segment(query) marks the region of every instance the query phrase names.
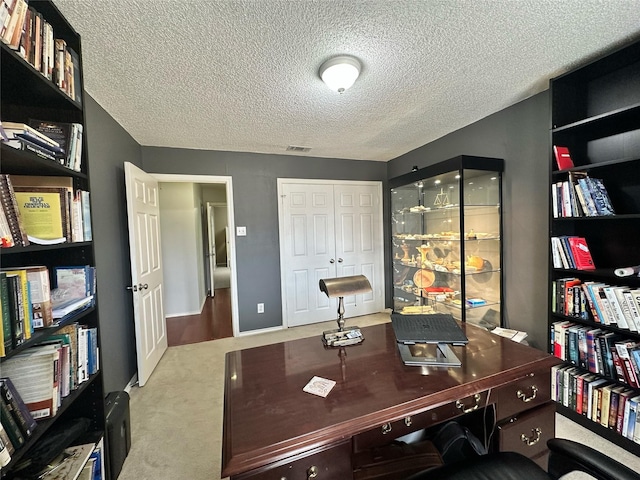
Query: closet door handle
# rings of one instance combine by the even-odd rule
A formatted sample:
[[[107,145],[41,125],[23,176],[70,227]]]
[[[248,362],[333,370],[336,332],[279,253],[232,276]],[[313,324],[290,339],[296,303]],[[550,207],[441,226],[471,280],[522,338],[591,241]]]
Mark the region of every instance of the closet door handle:
[[[340,257],[338,260],[338,263],[342,263],[343,261],[342,257],[341,259]]]
[[[330,259],[330,263],[333,264],[335,263],[335,259],[331,258],[333,259]]]

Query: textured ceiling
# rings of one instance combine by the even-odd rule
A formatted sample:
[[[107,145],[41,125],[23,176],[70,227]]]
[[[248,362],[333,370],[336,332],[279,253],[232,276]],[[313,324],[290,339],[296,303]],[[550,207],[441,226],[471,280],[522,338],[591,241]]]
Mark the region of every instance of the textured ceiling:
[[[53,0],[82,37],[86,91],[141,145],[283,154],[288,145],[312,147],[307,156],[387,161],[546,89],[549,79],[640,35],[640,0],[269,0]],[[355,85],[342,95],[329,90],[318,77],[318,68],[326,59],[339,54],[351,54],[362,60],[363,70]]]

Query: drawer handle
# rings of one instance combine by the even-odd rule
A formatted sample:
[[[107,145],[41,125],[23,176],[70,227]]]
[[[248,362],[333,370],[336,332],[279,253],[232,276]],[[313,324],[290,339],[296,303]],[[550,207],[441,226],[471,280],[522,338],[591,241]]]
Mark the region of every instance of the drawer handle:
[[[383,435],[385,435],[391,432],[392,428],[391,423],[386,423],[382,425],[381,430]]]
[[[538,388],[534,385],[533,384],[530,388],[531,392],[531,396],[527,397],[525,393],[521,390],[517,390],[517,398],[521,400],[525,403],[529,402],[536,398],[538,390]]]
[[[318,466],[311,466],[307,471],[307,478],[309,479],[317,477],[319,471],[317,467]]]
[[[541,437],[541,430],[540,428],[536,428],[531,430],[532,432],[532,436],[528,438],[525,434],[521,434],[521,441],[527,445],[528,446],[532,446],[536,444],[540,441]]]
[[[472,406],[467,408],[462,402],[461,400],[457,400],[456,403],[456,408],[457,408],[465,413],[469,413],[474,411],[478,409],[480,405],[481,395],[479,394],[475,394],[474,397],[475,405]]]
[[[412,424],[412,420],[411,416],[407,416],[409,417],[405,417],[404,422],[407,427],[411,426]]]

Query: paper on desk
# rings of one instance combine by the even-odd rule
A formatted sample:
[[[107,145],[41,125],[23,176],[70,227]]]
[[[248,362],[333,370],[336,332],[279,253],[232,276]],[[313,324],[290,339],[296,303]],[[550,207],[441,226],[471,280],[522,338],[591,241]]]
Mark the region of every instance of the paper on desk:
[[[331,380],[316,376],[315,376],[304,386],[303,391],[319,396],[325,397],[329,394],[333,387],[335,386],[336,382]]]

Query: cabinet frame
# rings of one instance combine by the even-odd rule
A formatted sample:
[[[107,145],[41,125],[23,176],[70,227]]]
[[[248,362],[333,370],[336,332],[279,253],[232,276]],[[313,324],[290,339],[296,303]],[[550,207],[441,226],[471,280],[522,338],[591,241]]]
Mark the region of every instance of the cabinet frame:
[[[498,242],[499,265],[492,265],[491,274],[498,275],[497,281],[499,285],[496,298],[481,308],[494,306],[499,308],[499,313],[489,328],[503,325],[503,252],[502,241],[503,235],[502,206],[502,177],[504,169],[504,159],[461,155],[420,169],[415,166],[412,172],[390,179],[388,186],[390,190],[389,210],[388,214],[392,223],[394,218],[394,190],[422,182],[426,182],[442,175],[458,173],[460,179],[457,184],[458,192],[458,205],[451,209],[458,215],[458,225],[451,229],[458,232],[458,238],[451,241],[459,243],[458,251],[459,255],[459,267],[448,275],[460,276],[460,287],[459,291],[460,305],[446,309],[453,312],[455,317],[464,322],[469,319],[469,312],[477,309],[466,306],[467,294],[469,289],[467,284],[471,274],[487,275],[481,271],[474,273],[464,264],[467,257],[466,244],[471,241],[479,242],[494,241]],[[465,209],[470,207],[465,201],[467,197],[465,193],[465,172],[480,172],[495,173],[497,177],[497,204],[498,212],[497,224],[498,238],[493,237],[488,239],[464,238],[468,233],[465,227]],[[392,238],[390,244],[388,269],[391,279],[389,287],[394,311],[396,311],[396,288],[394,276],[394,268],[398,261],[394,258],[398,252],[394,245],[394,229],[392,228],[390,234]],[[428,212],[422,212],[422,221],[421,232],[411,232],[425,235],[424,216],[441,210],[435,209]],[[493,206],[488,203],[477,205],[483,208]],[[416,265],[406,264],[403,265],[419,269]],[[438,273],[437,269],[434,274]]]

